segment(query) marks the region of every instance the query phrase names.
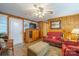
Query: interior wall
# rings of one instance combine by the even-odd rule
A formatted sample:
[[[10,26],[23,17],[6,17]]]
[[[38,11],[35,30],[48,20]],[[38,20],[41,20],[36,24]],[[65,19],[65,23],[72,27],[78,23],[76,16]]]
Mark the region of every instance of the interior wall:
[[[65,16],[52,19],[48,20],[49,26],[49,31],[62,31],[63,30],[71,32],[73,30],[71,29],[78,28],[79,28],[79,14],[74,14],[76,15]],[[61,29],[50,29],[50,24],[51,26],[50,22],[53,20],[61,20]]]
[[[48,27],[48,22],[41,22],[43,21],[39,22],[40,36],[42,38],[43,36],[47,36],[48,29],[49,25]]]
[[[75,15],[63,17],[60,18],[62,22],[61,25],[62,23],[62,29],[67,30],[71,32],[73,30],[71,29],[78,28],[79,28],[79,14],[78,14],[76,15]]]

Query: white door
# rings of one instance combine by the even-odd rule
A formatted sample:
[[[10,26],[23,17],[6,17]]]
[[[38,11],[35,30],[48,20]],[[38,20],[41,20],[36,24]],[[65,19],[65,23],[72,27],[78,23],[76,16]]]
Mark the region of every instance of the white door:
[[[9,38],[12,39],[13,39],[14,43],[13,41],[14,45],[21,43],[23,43],[23,20],[16,18],[10,17],[9,20]]]

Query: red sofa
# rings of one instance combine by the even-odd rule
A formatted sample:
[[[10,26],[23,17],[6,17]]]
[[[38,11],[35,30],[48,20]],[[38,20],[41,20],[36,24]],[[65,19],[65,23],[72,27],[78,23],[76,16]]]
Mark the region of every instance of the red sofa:
[[[45,37],[43,37],[43,39],[45,42],[49,42],[51,44],[55,46],[60,47],[62,46],[62,41],[63,33],[61,32],[48,32],[47,36]]]
[[[62,51],[64,56],[79,56],[79,42],[66,41],[65,41],[62,46]]]

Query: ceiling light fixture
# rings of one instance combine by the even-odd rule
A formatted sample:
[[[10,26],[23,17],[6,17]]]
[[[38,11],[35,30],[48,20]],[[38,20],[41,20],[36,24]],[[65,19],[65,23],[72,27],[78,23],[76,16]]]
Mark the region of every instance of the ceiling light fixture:
[[[33,5],[35,9],[34,14],[34,15],[40,17],[38,18],[42,18],[47,14],[53,14],[53,11],[45,11],[44,7],[43,7],[39,5],[33,4],[35,5]]]

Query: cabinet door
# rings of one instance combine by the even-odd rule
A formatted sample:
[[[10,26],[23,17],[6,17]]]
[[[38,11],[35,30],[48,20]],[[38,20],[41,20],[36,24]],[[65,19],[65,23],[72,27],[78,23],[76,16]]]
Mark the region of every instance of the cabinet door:
[[[39,30],[37,30],[37,39],[39,39]]]
[[[36,30],[36,39],[38,39],[38,30]]]
[[[35,40],[36,38],[36,31],[34,30],[32,30],[33,34],[32,35],[32,39]]]

